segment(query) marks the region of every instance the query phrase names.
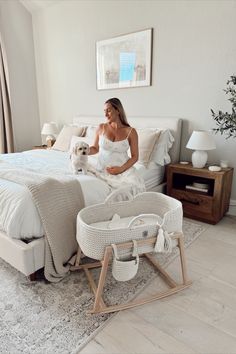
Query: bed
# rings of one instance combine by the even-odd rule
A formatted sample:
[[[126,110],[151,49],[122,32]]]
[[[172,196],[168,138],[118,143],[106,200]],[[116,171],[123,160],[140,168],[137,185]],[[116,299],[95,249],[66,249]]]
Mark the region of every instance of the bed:
[[[21,272],[34,280],[36,271],[44,267],[45,259],[45,241],[43,235],[43,229],[37,233],[34,229],[33,235],[25,234],[23,240],[20,235],[14,234],[20,226],[21,218],[19,218],[19,224],[17,220],[13,227],[14,232],[7,228],[1,226],[0,235],[0,257]],[[140,117],[129,118],[129,122],[132,126],[141,131],[148,128],[157,128],[164,131],[168,129],[174,138],[174,141],[169,153],[172,162],[179,161],[180,148],[182,124],[182,120],[178,118]],[[35,150],[17,154],[13,154],[19,164],[24,164],[31,163],[36,155],[41,164],[36,165],[32,167],[35,171],[45,168],[51,168],[60,173],[69,173],[65,164],[65,152],[64,154],[54,150]],[[89,177],[82,176],[80,181],[85,201],[85,206],[100,203],[106,198],[111,189],[103,182],[98,180],[94,177],[88,176]],[[157,166],[157,168],[145,168],[141,165],[137,165],[140,175],[146,178],[146,190],[153,191],[163,192],[165,185],[164,178],[165,166]],[[95,127],[101,122],[101,117],[89,116],[79,116],[74,118],[73,125]],[[8,187],[5,180],[0,180],[1,192],[8,191]],[[11,162],[12,154],[4,155],[4,161]],[[0,204],[0,216],[6,209],[6,202],[4,206]],[[9,197],[9,211],[11,208],[11,202]],[[30,224],[31,215],[29,213],[28,218]],[[20,187],[14,184],[14,189]],[[27,205],[21,210],[27,210]],[[9,237],[12,232],[14,237]],[[58,165],[54,163],[58,160]],[[28,195],[27,199],[30,199],[30,195]]]

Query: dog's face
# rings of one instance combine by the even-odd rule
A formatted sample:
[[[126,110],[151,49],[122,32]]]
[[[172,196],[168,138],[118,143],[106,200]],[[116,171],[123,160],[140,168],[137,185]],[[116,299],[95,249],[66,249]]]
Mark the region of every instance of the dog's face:
[[[73,149],[73,153],[77,156],[79,156],[88,155],[89,151],[89,145],[87,143],[83,142],[77,142],[74,147]]]

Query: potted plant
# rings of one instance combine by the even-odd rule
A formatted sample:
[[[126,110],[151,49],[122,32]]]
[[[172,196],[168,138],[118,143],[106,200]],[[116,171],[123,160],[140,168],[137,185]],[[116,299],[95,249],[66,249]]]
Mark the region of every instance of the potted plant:
[[[219,111],[216,113],[211,109],[212,116],[216,123],[218,127],[213,129],[216,133],[220,132],[222,134],[226,135],[226,139],[232,137],[236,138],[236,77],[235,75],[230,77],[230,78],[227,82],[227,88],[224,90],[226,94],[230,96],[228,99],[232,104],[232,111],[231,113]]]

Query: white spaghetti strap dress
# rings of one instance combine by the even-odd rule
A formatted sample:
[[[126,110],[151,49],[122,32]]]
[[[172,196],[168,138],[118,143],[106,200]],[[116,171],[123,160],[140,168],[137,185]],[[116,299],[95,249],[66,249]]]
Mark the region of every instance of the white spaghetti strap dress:
[[[132,129],[131,129],[126,139],[119,141],[112,141],[108,139],[105,135],[101,135],[99,141],[99,150],[97,164],[96,168],[99,173],[99,177],[107,182],[111,187],[116,189],[121,187],[130,186],[133,194],[141,193],[145,191],[145,187],[144,180],[138,175],[137,170],[133,166],[124,172],[117,175],[113,175],[109,174],[106,170],[107,167],[117,166],[121,166],[128,161],[130,157],[128,156],[129,144],[128,137]]]

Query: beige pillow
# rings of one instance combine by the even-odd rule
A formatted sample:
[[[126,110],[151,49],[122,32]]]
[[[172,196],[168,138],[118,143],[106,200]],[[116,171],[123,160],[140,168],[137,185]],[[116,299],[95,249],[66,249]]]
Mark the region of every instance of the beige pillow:
[[[145,166],[147,166],[150,160],[151,155],[153,151],[154,147],[157,142],[161,132],[160,130],[149,128],[151,129],[137,129],[138,136],[139,150],[139,158],[138,162],[144,165]]]
[[[73,135],[77,136],[81,136],[84,134],[85,128],[85,127],[72,126],[68,126],[64,125],[56,140],[55,144],[53,145],[52,149],[62,151],[68,151],[70,146],[71,139]]]

